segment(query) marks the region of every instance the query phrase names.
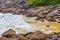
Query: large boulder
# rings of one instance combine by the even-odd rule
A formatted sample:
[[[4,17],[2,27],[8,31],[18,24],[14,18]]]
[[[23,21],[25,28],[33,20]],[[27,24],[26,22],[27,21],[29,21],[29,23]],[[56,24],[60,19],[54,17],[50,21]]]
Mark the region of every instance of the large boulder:
[[[46,19],[50,21],[57,19],[58,19],[58,16],[60,16],[60,14],[58,10],[55,10],[51,11],[51,12],[47,14]]]
[[[27,38],[28,36],[29,40],[44,40],[45,38],[46,36],[47,38],[47,35],[39,31],[37,31],[32,34],[30,34],[31,36],[28,35]]]
[[[32,8],[27,10],[27,12],[26,16],[36,16],[37,12],[41,10],[41,8],[40,10],[37,6],[36,8]]]
[[[3,33],[2,36],[8,38],[10,38],[16,34],[16,32],[14,30],[10,29],[9,30]]]

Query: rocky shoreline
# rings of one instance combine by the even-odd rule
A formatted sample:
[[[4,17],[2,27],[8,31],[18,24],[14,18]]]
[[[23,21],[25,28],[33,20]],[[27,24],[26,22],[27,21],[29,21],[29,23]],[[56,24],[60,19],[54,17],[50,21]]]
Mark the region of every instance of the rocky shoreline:
[[[29,5],[25,4],[25,2],[19,3],[21,2],[15,2],[12,0],[7,0],[9,1],[6,0],[2,1],[0,0],[0,12],[5,13],[11,13],[21,15],[19,14],[24,15],[28,17],[38,17],[34,20],[36,21],[40,20],[40,21],[44,22],[44,20],[47,20],[51,22],[53,21],[58,21],[56,22],[60,23],[60,6],[59,5],[53,6],[40,6],[42,7],[38,6],[40,7],[36,7]],[[56,33],[46,34],[40,31],[31,32],[24,34],[16,34],[16,31],[15,31],[11,29],[9,29],[9,30],[5,32],[1,35],[0,40],[60,40],[60,32]],[[57,19],[58,20],[56,20],[56,19]]]
[[[40,31],[31,32],[24,34],[16,34],[16,31],[15,31],[11,29],[10,29],[6,31],[1,35],[0,40],[60,40],[60,33],[56,33],[46,34]]]
[[[7,12],[11,13],[10,12],[15,14],[19,14],[26,15],[28,17],[37,17],[36,20],[40,20],[40,21],[44,22],[44,20],[47,20],[52,22],[53,21],[58,21],[56,22],[60,23],[60,6],[59,5],[53,6],[48,6],[36,7],[29,5],[25,4],[24,2],[20,3],[17,2],[17,3],[13,1],[8,1],[6,2],[2,3],[4,4],[0,4],[0,12],[4,12],[3,13]],[[13,2],[14,2],[14,3],[13,4]],[[12,4],[12,5],[11,6],[11,4]],[[57,19],[59,20],[56,20]]]

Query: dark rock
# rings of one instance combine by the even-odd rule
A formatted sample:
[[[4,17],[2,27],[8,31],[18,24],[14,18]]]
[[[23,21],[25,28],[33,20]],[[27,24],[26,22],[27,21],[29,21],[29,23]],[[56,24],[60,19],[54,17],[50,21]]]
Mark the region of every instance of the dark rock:
[[[17,33],[13,30],[11,29],[9,29],[9,30],[3,33],[2,36],[5,37],[10,38]]]
[[[46,27],[51,27],[48,25],[46,25]]]
[[[16,35],[19,40],[27,40],[27,38],[25,38],[22,34],[18,34]]]

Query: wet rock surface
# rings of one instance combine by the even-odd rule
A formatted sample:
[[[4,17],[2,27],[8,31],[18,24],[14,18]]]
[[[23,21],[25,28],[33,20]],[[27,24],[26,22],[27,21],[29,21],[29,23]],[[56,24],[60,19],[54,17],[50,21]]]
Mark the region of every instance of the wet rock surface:
[[[59,21],[60,17],[60,6],[59,5],[53,6],[45,6],[39,7],[35,7],[30,4],[29,5],[25,3],[27,1],[25,0],[16,0],[18,1],[14,0],[0,0],[0,12],[13,12],[15,14],[19,14],[26,15],[28,17],[37,17],[36,21],[37,20],[41,20],[40,21],[44,22],[44,19],[50,21],[57,21],[54,19],[58,19],[58,23],[60,23]]]
[[[1,35],[0,40],[60,40],[60,33],[58,32],[58,33],[56,33],[55,32],[50,34],[46,34],[40,31],[30,32],[25,34],[21,34],[20,32],[19,34],[15,34],[15,31],[11,29],[9,29],[8,31],[5,32]],[[10,31],[13,31],[10,33]],[[7,37],[7,36],[10,36],[10,37]],[[9,35],[7,35],[8,33]],[[4,34],[5,36],[3,36]],[[14,35],[13,35],[14,34]],[[11,35],[11,36],[10,35]]]
[[[10,29],[9,30],[3,33],[2,36],[5,37],[10,38],[16,34],[16,32],[14,30]]]
[[[50,21],[56,21],[57,18],[58,20],[59,21],[60,17],[59,18],[60,14],[59,8],[60,8],[59,6],[53,6],[55,7],[49,6],[51,7],[40,7],[42,8],[38,7],[37,9],[37,7],[29,9],[27,12],[28,13],[27,16],[34,16],[35,17],[36,15],[37,19],[36,20],[44,21],[44,19]],[[59,22],[58,22],[58,23],[59,23]]]

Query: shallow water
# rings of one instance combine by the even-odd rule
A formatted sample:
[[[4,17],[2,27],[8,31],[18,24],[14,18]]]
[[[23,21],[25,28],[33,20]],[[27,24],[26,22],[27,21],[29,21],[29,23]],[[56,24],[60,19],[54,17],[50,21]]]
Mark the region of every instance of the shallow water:
[[[36,17],[26,17],[25,15],[24,19],[25,21],[32,25],[34,31],[39,30],[47,34],[49,34],[53,32],[60,32],[60,23],[54,22],[50,22],[46,20],[43,20],[46,22],[36,21],[35,22]],[[46,25],[49,25],[49,27],[46,27]]]
[[[0,35],[4,32],[9,29],[13,29],[14,30],[18,33],[21,33],[33,31],[31,30],[32,28],[32,26],[26,22],[24,21],[23,16],[24,15],[13,15],[13,13],[3,13],[5,14],[1,13],[0,14]]]
[[[13,15],[13,13],[0,13],[0,35],[4,32],[8,30],[8,29],[12,29],[16,31],[17,35],[19,33],[25,33],[33,31],[35,31],[39,30],[45,33],[49,34],[53,32],[60,32],[60,26],[59,28],[60,24],[60,23],[52,22],[44,21],[46,22],[34,21],[35,18],[32,18],[26,17],[22,15],[15,15],[17,14]],[[50,25],[50,27],[46,27],[46,25]]]

